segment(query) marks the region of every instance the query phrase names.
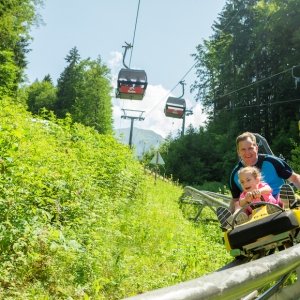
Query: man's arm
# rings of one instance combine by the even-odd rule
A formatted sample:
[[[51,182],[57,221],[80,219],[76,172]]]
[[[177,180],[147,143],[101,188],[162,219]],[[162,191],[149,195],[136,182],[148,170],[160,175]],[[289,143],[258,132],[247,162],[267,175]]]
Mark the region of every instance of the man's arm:
[[[291,176],[288,179],[289,182],[293,183],[296,188],[299,189],[300,189],[300,175],[294,172],[293,172]]]

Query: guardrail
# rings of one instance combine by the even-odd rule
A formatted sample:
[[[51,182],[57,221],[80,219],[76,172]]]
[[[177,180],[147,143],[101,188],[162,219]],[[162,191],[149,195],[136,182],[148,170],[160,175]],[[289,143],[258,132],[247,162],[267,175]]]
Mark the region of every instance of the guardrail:
[[[189,218],[194,220],[194,222],[198,220],[204,207],[207,206],[215,213],[215,208],[221,206],[229,208],[229,202],[231,198],[230,196],[224,195],[217,193],[206,191],[201,191],[189,186],[184,187],[184,192],[180,200],[180,205],[183,210],[186,205],[192,206],[196,209],[190,210],[189,213],[194,215],[189,216]]]
[[[149,292],[136,296],[125,299],[130,300],[209,300],[218,300],[216,299],[229,300],[239,299],[248,295],[247,299],[274,299],[294,300],[300,298],[300,244],[266,257],[237,266],[212,273],[199,278],[168,287]],[[266,292],[257,298],[255,291],[280,278],[284,279],[276,284]],[[282,287],[284,281],[292,271],[296,271],[298,278],[294,284]],[[251,298],[252,294],[255,298]]]

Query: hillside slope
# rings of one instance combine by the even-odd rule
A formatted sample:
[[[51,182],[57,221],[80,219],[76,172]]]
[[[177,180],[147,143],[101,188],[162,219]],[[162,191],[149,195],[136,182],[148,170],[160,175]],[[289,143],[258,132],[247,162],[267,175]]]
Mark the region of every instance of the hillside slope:
[[[217,222],[207,222],[197,227],[183,218],[177,202],[182,192],[181,188],[168,183],[158,181],[155,185],[152,177],[144,176],[142,167],[132,156],[132,152],[125,146],[119,143],[111,136],[100,135],[92,129],[76,124],[72,124],[69,119],[57,120],[50,113],[47,117],[48,121],[34,118],[22,108],[2,99],[2,108],[0,112],[0,181],[0,221],[1,227],[0,250],[0,299],[120,299],[124,297],[196,277],[220,267],[228,259],[221,241]],[[214,261],[210,263],[209,256],[214,257]],[[213,243],[215,247],[206,248]]]

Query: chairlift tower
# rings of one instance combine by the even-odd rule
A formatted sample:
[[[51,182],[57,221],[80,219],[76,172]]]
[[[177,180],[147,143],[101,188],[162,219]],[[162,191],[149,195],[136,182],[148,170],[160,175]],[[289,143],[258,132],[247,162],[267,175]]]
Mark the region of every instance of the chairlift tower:
[[[129,145],[131,149],[132,147],[132,138],[133,128],[134,120],[142,121],[146,118],[142,116],[144,112],[145,111],[135,110],[127,109],[123,109],[122,108],[123,114],[121,117],[121,118],[126,119],[130,119],[131,121],[130,133],[129,140]],[[132,115],[128,115],[129,112]]]

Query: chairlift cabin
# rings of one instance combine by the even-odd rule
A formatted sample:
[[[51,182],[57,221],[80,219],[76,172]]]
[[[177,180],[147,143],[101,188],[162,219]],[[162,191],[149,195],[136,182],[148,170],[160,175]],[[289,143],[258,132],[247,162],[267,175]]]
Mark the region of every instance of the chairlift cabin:
[[[144,96],[147,86],[147,76],[145,71],[143,70],[138,70],[126,68],[123,68],[119,71],[117,85],[116,97],[121,99],[142,100]]]
[[[164,112],[167,117],[177,118],[182,119],[185,113],[186,109],[186,104],[185,99],[173,97],[168,97],[165,108]]]

